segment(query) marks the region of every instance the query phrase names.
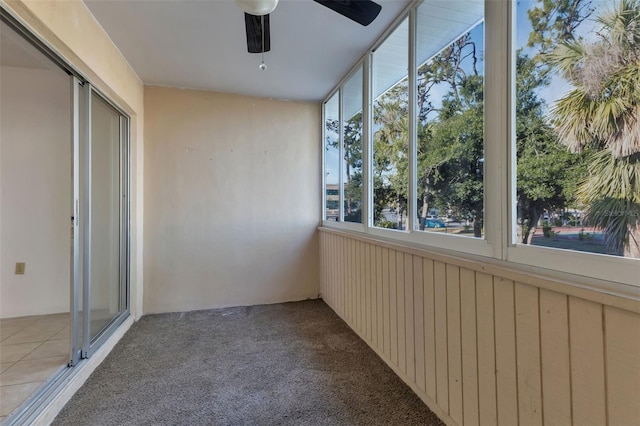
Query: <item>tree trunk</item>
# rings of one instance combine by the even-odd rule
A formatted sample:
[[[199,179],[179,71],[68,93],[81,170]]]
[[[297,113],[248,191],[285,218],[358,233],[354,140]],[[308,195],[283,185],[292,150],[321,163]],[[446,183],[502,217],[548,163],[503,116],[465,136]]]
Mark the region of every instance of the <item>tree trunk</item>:
[[[424,231],[426,227],[426,219],[428,212],[428,202],[427,196],[426,192],[423,198],[423,204],[421,209],[421,213],[419,223],[419,230]]]
[[[428,183],[429,185],[429,181],[427,178],[427,183],[425,187],[423,198],[423,203],[421,211],[421,216],[419,222],[419,229],[423,232],[426,228],[426,218],[428,214],[428,202],[429,188]]]
[[[523,244],[531,245],[533,237],[536,231],[537,225],[540,215],[537,210],[531,210],[530,213],[531,220],[527,229],[526,233],[523,233],[522,240]]]
[[[475,216],[474,219],[473,227],[474,231],[474,237],[478,237],[478,238],[482,237],[482,228],[477,216]]]
[[[624,257],[631,258],[640,259],[640,226],[636,226],[635,230],[630,228],[629,240],[629,244],[625,246],[624,251]]]

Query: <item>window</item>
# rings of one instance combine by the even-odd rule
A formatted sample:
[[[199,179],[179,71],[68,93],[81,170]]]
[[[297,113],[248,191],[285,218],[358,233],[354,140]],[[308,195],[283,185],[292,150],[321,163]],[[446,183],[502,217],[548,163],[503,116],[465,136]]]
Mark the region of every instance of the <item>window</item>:
[[[562,3],[544,4],[529,0],[517,2],[516,11],[516,119],[515,150],[517,162],[515,212],[515,244],[542,247],[640,259],[640,179],[635,177],[640,169],[640,137],[631,122],[637,122],[640,93],[637,76],[639,67],[628,58],[640,58],[640,10],[631,3],[618,0],[591,2],[572,9]],[[636,37],[628,37],[635,27]]]
[[[363,71],[361,65],[354,74],[344,83],[342,93],[343,160],[344,210],[344,222],[362,223],[363,179],[363,148],[362,144],[363,126]]]
[[[640,141],[637,120],[640,97],[637,60],[640,56],[640,11],[635,0],[550,2],[538,0],[498,1],[460,0],[452,1],[424,1],[412,7],[364,57],[364,66],[345,79],[325,103],[325,206],[327,219],[362,222],[360,230],[343,223],[326,225],[355,230],[399,241],[492,258],[495,263],[518,268],[529,265],[547,269],[551,274],[571,273],[574,281],[592,285],[592,278],[614,281],[621,291],[637,291],[640,262]],[[329,206],[340,209],[329,214]]]
[[[409,138],[408,115],[409,102],[408,79],[408,22],[406,18],[376,50],[372,57],[373,91],[373,160],[372,167],[373,181],[373,223],[375,227],[406,230],[407,226],[409,162],[408,149]]]
[[[483,219],[484,211],[484,80],[483,57],[484,45],[483,2],[474,1],[444,2],[425,2],[417,8],[416,34],[417,38],[416,113],[416,197],[417,219],[414,224],[416,230],[482,238],[484,233]]]
[[[324,166],[325,205],[324,220],[339,220],[339,170],[340,166],[339,149],[339,92],[337,92],[324,104]]]

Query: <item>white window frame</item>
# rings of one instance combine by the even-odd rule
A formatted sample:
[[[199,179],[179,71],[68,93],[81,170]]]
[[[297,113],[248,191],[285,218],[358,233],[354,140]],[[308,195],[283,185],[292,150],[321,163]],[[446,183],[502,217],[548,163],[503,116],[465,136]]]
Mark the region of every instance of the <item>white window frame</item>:
[[[340,194],[340,219],[339,223],[346,229],[361,232],[365,232],[365,212],[369,205],[365,200],[367,200],[367,188],[365,184],[365,176],[369,175],[366,167],[365,158],[368,147],[368,138],[365,140],[365,132],[364,128],[366,124],[365,111],[365,75],[366,71],[365,67],[364,60],[360,60],[349,72],[340,84],[340,96],[339,100],[340,110],[339,118],[340,134],[340,176],[339,180]],[[343,169],[345,165],[344,154],[344,86],[360,69],[362,72],[362,108],[363,114],[362,118],[363,122],[363,126],[361,138],[362,150],[362,157],[363,167],[362,165],[363,181],[361,215],[361,222],[344,222],[344,171]]]
[[[323,220],[325,208],[324,157],[324,105],[344,84],[353,74],[358,67],[363,67],[363,182],[364,188],[362,224],[322,221],[325,227],[361,233],[385,240],[449,253],[466,255],[475,260],[485,258],[487,262],[526,271],[534,267],[549,277],[611,293],[640,295],[640,260],[621,257],[566,250],[516,244],[515,76],[515,24],[516,0],[485,0],[484,35],[484,93],[485,129],[484,218],[485,234],[483,239],[456,235],[415,231],[415,218],[409,214],[407,231],[373,227],[372,160],[373,101],[372,96],[372,54],[405,19],[409,19],[409,80],[410,118],[409,145],[410,151],[408,212],[416,211],[416,103],[416,29],[417,9],[422,2],[415,1],[410,4],[332,91],[323,104]],[[344,201],[340,199],[341,218],[343,218]],[[340,120],[341,136],[344,129]]]
[[[504,52],[509,52],[507,73],[504,77],[504,81],[509,81],[508,108],[508,120],[507,128],[509,129],[508,160],[503,163],[509,166],[507,206],[509,205],[508,220],[503,229],[508,229],[504,260],[515,263],[531,266],[542,267],[552,271],[572,274],[586,278],[595,278],[601,280],[614,280],[618,283],[635,287],[640,287],[640,260],[615,256],[576,251],[517,244],[517,237],[516,226],[517,216],[515,207],[517,202],[516,185],[516,134],[515,130],[516,116],[516,68],[515,61],[517,45],[516,40],[516,18],[517,6],[514,2],[510,1],[504,4],[506,18],[502,18],[505,38],[509,43]]]

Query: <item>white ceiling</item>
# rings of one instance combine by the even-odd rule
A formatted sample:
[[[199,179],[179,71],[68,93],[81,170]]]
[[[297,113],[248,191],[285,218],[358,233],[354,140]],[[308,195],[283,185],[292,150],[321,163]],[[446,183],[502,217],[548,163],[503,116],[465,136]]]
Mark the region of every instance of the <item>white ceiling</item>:
[[[292,100],[322,100],[403,10],[411,0],[375,0],[382,5],[382,12],[370,26],[364,27],[310,0],[282,0],[270,17],[271,31],[271,51],[265,54],[266,71],[259,71],[260,55],[247,53],[243,12],[230,0],[149,0],[143,1],[85,0],[86,4],[145,84],[209,90]]]

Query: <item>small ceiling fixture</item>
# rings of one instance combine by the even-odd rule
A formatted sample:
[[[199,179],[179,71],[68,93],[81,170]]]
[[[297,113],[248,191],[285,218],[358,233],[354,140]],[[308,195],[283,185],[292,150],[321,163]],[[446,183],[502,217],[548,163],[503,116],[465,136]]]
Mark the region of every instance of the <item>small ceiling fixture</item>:
[[[264,19],[265,19],[264,15],[260,15],[261,21],[262,30],[261,28],[262,39],[262,61],[258,68],[262,71],[266,71],[267,67],[264,61],[264,45],[265,47],[264,36],[265,32],[264,27]],[[278,0],[276,0],[277,3]]]
[[[271,13],[275,9],[277,5],[279,0],[235,0],[239,7],[245,12],[252,15],[257,16],[262,16]]]

